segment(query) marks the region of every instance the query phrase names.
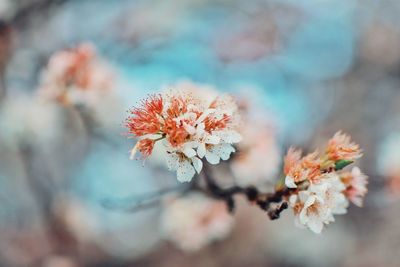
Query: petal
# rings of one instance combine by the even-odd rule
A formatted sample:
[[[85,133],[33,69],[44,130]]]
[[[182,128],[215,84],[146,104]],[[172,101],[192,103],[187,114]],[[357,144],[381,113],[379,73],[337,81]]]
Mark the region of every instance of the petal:
[[[212,108],[205,110],[201,116],[197,119],[196,123],[198,124],[204,121],[208,115],[209,115],[214,112],[215,112],[215,109],[210,109]]]
[[[195,156],[196,155],[196,151],[192,148],[189,146],[184,146],[184,147],[182,152],[189,158],[191,158]]]
[[[308,198],[310,196],[310,192],[306,191],[300,191],[298,195],[299,195],[299,197],[300,201],[304,203]]]
[[[166,158],[166,160],[167,166],[170,171],[177,170],[179,161],[179,157],[174,153],[167,153]]]
[[[354,204],[359,207],[363,207],[363,198],[359,196],[354,196],[356,197],[352,197],[351,200],[353,203]]]
[[[136,144],[132,149],[130,152],[130,158],[129,156],[130,160],[133,160],[137,152],[138,144]]]
[[[230,159],[229,158],[231,153],[235,151],[234,147],[229,144],[228,144],[224,143],[226,144],[221,144],[212,146],[209,150],[209,152],[214,154],[218,156],[220,158],[224,160]]]
[[[199,134],[203,134],[205,130],[205,124],[203,123],[199,123],[197,127],[197,131]]]
[[[242,136],[238,133],[234,131],[233,130],[230,136],[230,143],[237,143],[241,141],[242,140]]]
[[[313,231],[315,233],[320,234],[322,232],[323,226],[323,222],[317,219],[318,218],[313,218],[313,219],[308,221],[307,225],[311,231]]]
[[[190,182],[193,177],[195,174],[195,170],[194,168],[189,161],[185,160],[179,164],[179,166],[177,169],[177,180],[180,182]]]
[[[220,156],[222,160],[228,160],[230,157],[231,153],[235,152],[235,148],[231,145],[230,144],[226,144],[222,146],[221,145],[221,149]]]
[[[199,158],[195,157],[193,157],[192,160],[193,166],[198,174],[199,173],[200,173],[202,169],[203,165],[203,163]]]
[[[292,194],[289,198],[289,202],[292,207],[296,204],[298,197],[296,194]]]
[[[160,138],[163,136],[160,134],[147,134],[145,135],[144,135],[140,138],[143,139],[148,139],[155,140]]]
[[[314,204],[316,201],[316,197],[313,195],[312,195],[308,197],[304,204],[304,208],[307,208]]]
[[[206,152],[206,147],[204,143],[202,143],[198,146],[197,151],[197,155],[201,158],[203,158],[205,156],[207,151]]]
[[[303,208],[299,214],[299,221],[300,223],[305,225],[308,221],[309,219],[307,215],[307,211],[306,208]]]
[[[241,141],[242,140],[242,136],[237,132],[232,130],[226,130],[222,131],[217,131],[213,132],[214,135],[218,135],[224,142],[232,144],[233,143],[237,143]]]
[[[297,188],[297,186],[294,181],[294,179],[290,176],[286,176],[285,179],[285,185],[289,188]]]
[[[221,139],[220,137],[213,135],[208,135],[205,139],[205,143],[210,144],[216,145],[219,144],[219,143]]]
[[[335,221],[334,216],[330,213],[326,219],[326,221],[327,223],[332,222],[334,222]]]
[[[208,151],[207,152],[205,156],[207,160],[209,163],[214,165],[219,163],[220,161],[220,157],[217,155]]]

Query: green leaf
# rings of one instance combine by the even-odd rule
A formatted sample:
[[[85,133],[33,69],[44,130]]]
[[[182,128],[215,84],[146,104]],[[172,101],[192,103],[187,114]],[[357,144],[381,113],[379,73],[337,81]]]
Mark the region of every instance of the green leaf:
[[[339,160],[335,162],[335,170],[340,170],[353,163],[353,161],[345,160]]]

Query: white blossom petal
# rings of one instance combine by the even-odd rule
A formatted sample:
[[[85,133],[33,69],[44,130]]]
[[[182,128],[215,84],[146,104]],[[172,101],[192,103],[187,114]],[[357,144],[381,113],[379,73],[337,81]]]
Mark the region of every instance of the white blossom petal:
[[[207,161],[211,164],[215,165],[219,163],[220,162],[220,158],[219,156],[215,154],[210,152],[206,152],[206,155],[205,156]]]
[[[235,150],[233,146],[225,143],[226,144],[221,144],[212,146],[209,150],[210,153],[214,154],[220,158],[224,160],[230,159],[229,158],[231,153],[235,152]]]
[[[174,171],[177,170],[179,163],[179,157],[174,153],[167,153],[166,156],[167,167],[170,171]]]
[[[184,147],[182,152],[189,158],[191,158],[195,156],[196,155],[196,151],[192,148],[188,146]]]
[[[203,165],[203,164],[202,160],[198,159],[200,158],[194,157],[192,159],[193,166],[198,174],[199,173],[200,173],[202,169]]]
[[[220,131],[214,131],[212,134],[220,137],[222,141],[232,144],[233,143],[237,143],[241,141],[242,140],[242,136],[237,132],[233,130],[222,130]]]
[[[289,188],[297,188],[297,186],[294,181],[293,177],[290,176],[286,176],[285,179],[285,185]]]
[[[201,158],[203,158],[205,156],[207,151],[206,152],[206,147],[204,143],[202,143],[198,146],[197,151],[197,155]]]
[[[312,218],[314,219],[309,220],[307,224],[307,225],[312,232],[319,234],[322,232],[323,226],[323,222],[321,221],[317,218]]]
[[[196,173],[194,168],[188,160],[183,160],[185,161],[180,162],[178,167],[177,170],[177,180],[180,182],[190,182],[193,177],[195,174]]]
[[[290,206],[294,207],[297,201],[298,197],[296,194],[292,194],[291,196],[290,194],[289,201]]]
[[[130,160],[133,160],[137,152],[137,144],[131,149],[130,154],[130,158],[129,156]]]
[[[214,110],[216,109],[210,109],[212,108],[205,110],[201,116],[197,119],[196,123],[199,124],[205,120],[207,116],[216,111]]]
[[[192,135],[196,133],[196,128],[193,126],[186,123],[183,123],[183,125],[185,129],[187,132],[188,133]]]
[[[220,137],[212,135],[208,135],[205,139],[205,143],[210,144],[216,145],[219,144],[219,143],[221,139]]]

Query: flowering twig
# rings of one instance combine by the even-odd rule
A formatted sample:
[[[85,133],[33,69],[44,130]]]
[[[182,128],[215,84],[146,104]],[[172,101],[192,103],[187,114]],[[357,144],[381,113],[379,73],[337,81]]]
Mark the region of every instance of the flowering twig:
[[[367,178],[356,166],[350,171],[342,171],[345,167],[353,163],[363,155],[359,145],[351,141],[351,137],[339,131],[329,140],[323,153],[316,151],[303,156],[301,150],[290,148],[284,160],[283,174],[277,182],[274,193],[262,193],[255,186],[243,187],[240,183],[228,188],[221,187],[214,178],[208,164],[217,165],[223,160],[227,161],[236,150],[235,145],[242,140],[242,135],[238,131],[240,117],[236,103],[232,99],[219,96],[208,98],[192,92],[175,90],[168,93],[154,95],[145,100],[137,107],[131,110],[126,122],[129,134],[139,140],[132,150],[132,156],[137,150],[145,158],[150,156],[156,143],[161,145],[166,152],[165,156],[169,170],[177,171],[177,179],[181,182],[190,182],[197,172],[198,177],[203,177],[205,182],[205,188],[198,183],[193,189],[199,190],[213,198],[224,201],[227,205],[229,211],[233,212],[235,208],[234,195],[243,195],[251,202],[267,213],[271,220],[279,218],[281,212],[290,206],[295,215],[296,225],[308,228],[316,233],[320,233],[324,226],[334,221],[334,215],[346,214],[350,200],[357,206],[362,206],[362,201],[367,191]]]

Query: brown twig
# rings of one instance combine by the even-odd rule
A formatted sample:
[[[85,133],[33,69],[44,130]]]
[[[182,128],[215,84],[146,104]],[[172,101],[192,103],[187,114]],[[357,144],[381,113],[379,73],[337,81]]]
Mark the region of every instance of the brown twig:
[[[264,193],[260,192],[254,187],[244,187],[234,186],[226,189],[219,186],[215,181],[208,165],[204,163],[203,172],[203,176],[206,183],[207,188],[209,195],[215,198],[223,200],[227,203],[228,210],[233,213],[235,206],[234,195],[245,195],[247,199],[251,202],[255,202],[262,210],[266,211],[271,220],[278,219],[282,211],[288,208],[288,204],[284,201],[284,197],[290,194],[291,190],[285,187],[282,190],[276,191],[273,193]],[[279,205],[275,207],[271,207],[271,203],[278,203]]]
[[[161,189],[161,190],[138,196],[129,197],[121,200],[103,200],[102,204],[105,208],[127,212],[137,212],[158,206],[165,195],[176,192],[184,193],[190,190],[198,190],[203,192],[213,198],[225,201],[229,212],[233,213],[235,209],[235,204],[234,195],[244,195],[248,201],[255,203],[259,208],[267,212],[268,216],[272,220],[278,219],[281,212],[288,208],[288,204],[283,198],[291,193],[291,189],[286,188],[286,187],[273,193],[265,193],[259,192],[257,188],[253,187],[244,187],[234,186],[227,188],[223,188],[216,183],[209,166],[205,163],[202,173],[206,184],[205,188],[195,183],[192,183],[187,186],[183,186]],[[273,202],[277,204],[272,206]]]

